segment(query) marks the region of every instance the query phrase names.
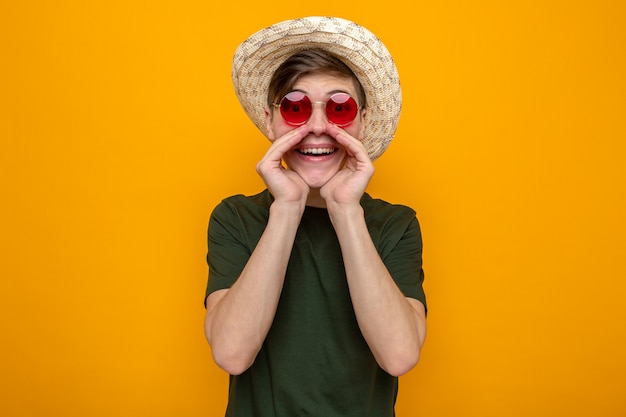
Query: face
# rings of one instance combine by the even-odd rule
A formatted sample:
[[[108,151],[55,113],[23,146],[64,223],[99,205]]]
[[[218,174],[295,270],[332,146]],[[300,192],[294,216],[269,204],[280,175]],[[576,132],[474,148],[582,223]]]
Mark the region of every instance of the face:
[[[292,88],[293,91],[300,91],[306,94],[314,104],[311,116],[306,123],[309,129],[309,134],[294,148],[283,155],[283,160],[288,168],[298,173],[312,189],[319,189],[343,167],[346,159],[346,151],[334,138],[327,133],[329,122],[326,115],[325,106],[319,103],[326,103],[331,95],[340,92],[349,94],[357,101],[357,92],[352,79],[339,77],[327,74],[316,74],[301,77]],[[278,107],[266,109],[266,123],[269,137],[272,142],[296,127],[287,123],[283,118]],[[361,109],[352,123],[342,127],[346,132],[359,140],[363,140],[365,110]]]

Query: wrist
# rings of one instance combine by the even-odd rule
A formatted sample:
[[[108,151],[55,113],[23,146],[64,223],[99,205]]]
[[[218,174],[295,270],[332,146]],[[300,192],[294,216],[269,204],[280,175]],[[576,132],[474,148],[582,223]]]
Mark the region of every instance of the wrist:
[[[275,216],[279,218],[287,218],[296,217],[300,219],[304,211],[306,203],[305,201],[283,201],[275,200],[270,206],[270,217]]]
[[[359,202],[342,203],[334,202],[331,203],[327,203],[327,209],[331,218],[338,220],[345,219],[349,220],[350,219],[363,218],[365,212]]]

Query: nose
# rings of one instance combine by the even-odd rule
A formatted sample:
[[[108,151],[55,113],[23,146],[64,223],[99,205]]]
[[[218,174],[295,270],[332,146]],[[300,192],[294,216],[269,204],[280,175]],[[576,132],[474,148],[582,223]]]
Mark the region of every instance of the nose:
[[[324,103],[314,103],[312,113],[308,123],[310,130],[315,136],[319,136],[326,133],[326,129],[328,121],[326,116]]]

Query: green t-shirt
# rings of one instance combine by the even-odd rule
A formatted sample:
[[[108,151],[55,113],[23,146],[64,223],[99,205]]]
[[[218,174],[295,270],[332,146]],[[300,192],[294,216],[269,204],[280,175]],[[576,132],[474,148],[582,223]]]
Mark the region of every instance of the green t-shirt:
[[[295,240],[274,322],[252,366],[243,374],[230,377],[227,417],[295,417],[308,416],[331,417],[393,417],[399,379],[389,375],[378,366],[359,329],[351,302],[340,247],[326,209],[306,207]],[[254,196],[237,195],[222,201],[212,213],[208,233],[208,254],[209,276],[206,294],[231,286],[240,274],[264,231],[273,197],[266,191]],[[414,211],[407,207],[387,203],[364,194],[361,202],[370,234],[377,250],[391,275],[405,296],[414,298],[426,305],[423,289],[422,250],[421,232]]]

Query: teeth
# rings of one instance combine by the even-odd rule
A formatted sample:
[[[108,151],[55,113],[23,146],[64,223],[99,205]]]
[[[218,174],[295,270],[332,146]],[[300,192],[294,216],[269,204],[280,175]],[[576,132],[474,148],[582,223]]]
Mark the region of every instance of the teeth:
[[[334,152],[334,148],[310,148],[306,149],[300,149],[300,153],[305,154],[319,155],[324,154],[329,154],[333,152]]]

